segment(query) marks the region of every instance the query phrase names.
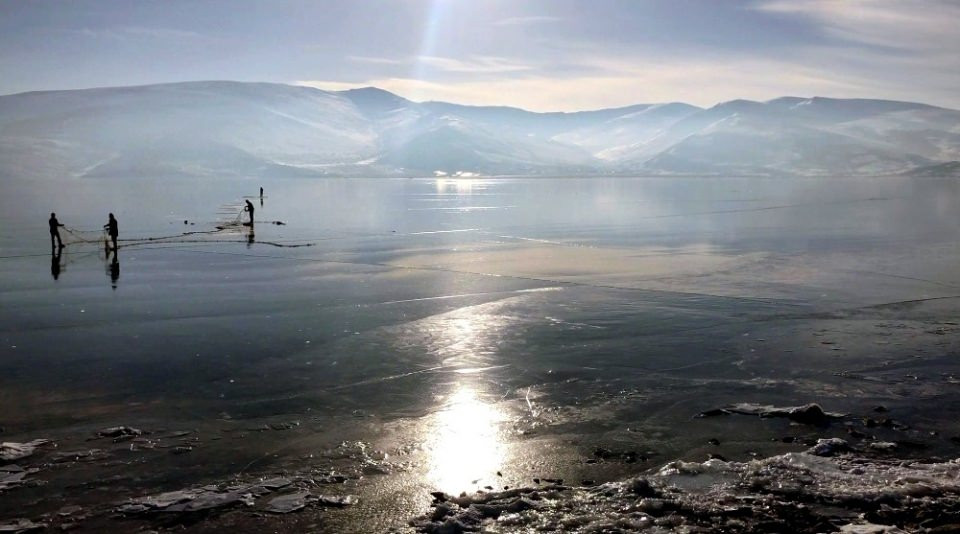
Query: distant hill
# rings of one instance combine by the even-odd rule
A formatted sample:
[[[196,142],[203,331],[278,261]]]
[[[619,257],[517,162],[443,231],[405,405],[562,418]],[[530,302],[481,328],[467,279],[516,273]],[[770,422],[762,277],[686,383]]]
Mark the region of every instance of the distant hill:
[[[877,100],[785,97],[765,102],[734,100],[705,109],[681,103],[651,104],[573,113],[536,113],[509,107],[469,106],[439,102],[416,103],[375,87],[336,92],[279,84],[212,81],[67,91],[35,92],[0,96],[0,178],[194,177],[271,176],[415,175],[464,172],[487,174],[620,174],[783,175],[956,174],[960,156],[960,111],[914,103]]]

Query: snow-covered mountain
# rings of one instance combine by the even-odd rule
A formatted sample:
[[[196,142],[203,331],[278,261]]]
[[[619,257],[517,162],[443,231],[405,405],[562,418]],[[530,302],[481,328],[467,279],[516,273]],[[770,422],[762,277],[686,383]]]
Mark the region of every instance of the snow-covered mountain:
[[[875,100],[785,97],[762,103],[739,100],[724,103],[691,115],[675,124],[663,134],[663,139],[668,148],[637,153],[628,162],[650,171],[693,173],[801,174],[806,175],[852,174],[889,174],[957,159],[960,146],[960,112],[921,104]]]
[[[406,175],[466,172],[489,174],[764,174],[801,175],[937,173],[955,174],[960,158],[960,111],[907,102],[786,97],[764,102],[735,100],[704,109],[682,103],[650,104],[575,113],[536,113],[509,107],[468,106],[438,102],[416,103],[375,87],[336,92],[279,84],[225,82],[193,82],[132,87],[40,92],[0,96],[0,177],[52,178],[73,177]]]

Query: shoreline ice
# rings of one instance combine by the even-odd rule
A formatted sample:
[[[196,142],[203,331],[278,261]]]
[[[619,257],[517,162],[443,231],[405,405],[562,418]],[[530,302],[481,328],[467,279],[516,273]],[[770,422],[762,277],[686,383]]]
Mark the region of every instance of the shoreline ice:
[[[947,532],[960,527],[960,459],[940,462],[893,460],[846,454],[828,457],[817,455],[825,450],[820,444],[804,452],[789,453],[746,462],[728,462],[716,459],[699,462],[672,461],[652,474],[593,487],[549,485],[454,497],[437,493],[430,512],[410,522],[418,532],[435,534],[477,531],[502,533],[519,532],[795,532],[895,533],[904,531]]]

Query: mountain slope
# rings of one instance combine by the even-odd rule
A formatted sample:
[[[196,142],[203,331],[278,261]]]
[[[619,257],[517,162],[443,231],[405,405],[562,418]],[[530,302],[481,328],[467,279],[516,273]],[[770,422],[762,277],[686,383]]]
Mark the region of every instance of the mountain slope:
[[[555,140],[579,146],[588,150],[596,157],[606,162],[613,162],[622,159],[627,155],[641,153],[647,145],[662,135],[667,129],[700,109],[694,106],[679,103],[657,105],[637,106],[623,114],[615,116],[598,124],[575,129],[556,136]]]
[[[515,174],[534,174],[546,172],[590,172],[592,159],[585,151],[575,147],[565,146],[535,137],[526,137],[502,130],[488,129],[482,126],[452,115],[426,117],[397,134],[378,162],[410,169],[432,168],[446,172],[466,171],[494,167],[504,173]]]

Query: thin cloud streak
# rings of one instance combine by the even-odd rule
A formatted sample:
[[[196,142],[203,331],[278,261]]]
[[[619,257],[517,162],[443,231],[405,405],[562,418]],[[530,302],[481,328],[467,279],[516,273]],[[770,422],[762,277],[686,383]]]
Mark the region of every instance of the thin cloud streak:
[[[402,65],[409,62],[406,60],[380,57],[358,56],[351,56],[345,56],[348,60],[361,63],[365,63],[385,65]]]
[[[535,24],[539,24],[555,22],[562,20],[562,18],[553,16],[527,16],[523,17],[512,17],[499,20],[492,24],[496,26],[525,26]]]
[[[499,57],[491,57],[473,56],[463,60],[446,57],[430,56],[418,56],[417,61],[421,63],[446,72],[465,73],[500,73],[525,71],[532,70],[530,66]]]
[[[477,74],[489,74],[519,72],[532,70],[532,66],[501,57],[485,56],[472,56],[462,59],[428,55],[421,55],[404,58],[396,58],[361,56],[346,56],[352,62],[380,65],[406,66],[411,67],[416,65],[425,66],[437,71],[448,73]]]
[[[167,28],[156,28],[136,26],[127,26],[110,29],[99,29],[83,28],[76,30],[67,30],[66,32],[80,35],[88,38],[126,40],[132,38],[145,38],[171,41],[194,40],[215,40],[213,37],[196,32]]]

